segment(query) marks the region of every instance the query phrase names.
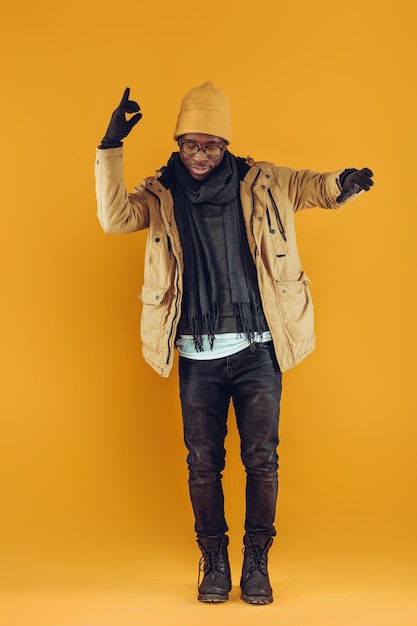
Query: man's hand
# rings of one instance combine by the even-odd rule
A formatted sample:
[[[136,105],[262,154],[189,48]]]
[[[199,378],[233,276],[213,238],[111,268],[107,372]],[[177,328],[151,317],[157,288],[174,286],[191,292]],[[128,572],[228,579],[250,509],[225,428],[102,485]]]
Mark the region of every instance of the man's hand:
[[[134,100],[129,100],[130,88],[127,87],[124,93],[121,101],[118,107],[113,113],[105,135],[99,147],[103,148],[120,147],[124,144],[120,141],[127,136],[135,125],[138,123],[142,116],[139,105]],[[126,113],[137,113],[129,119],[126,119]]]
[[[366,168],[359,170],[348,170],[347,173],[342,173],[341,178],[342,189],[341,194],[337,197],[336,201],[340,203],[344,202],[351,196],[362,190],[369,191],[370,188],[374,183],[372,179],[373,173],[370,169]]]

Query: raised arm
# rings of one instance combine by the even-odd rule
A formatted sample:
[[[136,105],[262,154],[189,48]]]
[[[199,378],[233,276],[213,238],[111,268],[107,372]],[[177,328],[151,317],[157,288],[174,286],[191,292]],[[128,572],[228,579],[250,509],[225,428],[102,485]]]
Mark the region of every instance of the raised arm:
[[[130,89],[126,88],[120,103],[113,113],[106,132],[96,152],[95,174],[96,180],[96,193],[98,209],[97,213],[101,226],[106,233],[119,234],[129,233],[148,227],[149,223],[149,214],[148,199],[143,189],[139,187],[134,194],[128,194],[123,177],[123,140],[142,117],[139,106],[135,101],[129,100]],[[135,113],[128,120],[125,115]]]

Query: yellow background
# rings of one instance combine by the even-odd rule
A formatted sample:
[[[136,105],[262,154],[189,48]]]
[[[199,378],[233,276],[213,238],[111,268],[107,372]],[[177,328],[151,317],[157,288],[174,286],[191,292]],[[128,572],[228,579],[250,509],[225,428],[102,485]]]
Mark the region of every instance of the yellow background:
[[[285,374],[281,419],[281,483],[277,522],[279,536],[270,555],[276,603],[257,612],[257,623],[304,624],[417,624],[416,592],[416,288],[416,4],[411,0],[234,1],[74,1],[67,3],[26,0],[3,7],[1,23],[1,348],[0,535],[3,626],[51,626],[213,623],[212,609],[223,623],[253,624],[252,609],[237,601],[245,486],[234,423],[231,415],[225,483],[235,589],[232,602],[217,610],[195,601],[198,552],[194,540],[175,370],[169,380],[161,379],[142,361],[138,336],[145,233],[118,237],[104,235],[97,221],[93,179],[94,151],[127,84],[142,107],[143,119],[125,142],[125,174],[129,189],[164,163],[175,146],[172,134],[181,98],[191,87],[211,79],[230,96],[233,116],[233,153],[292,167],[322,170],[369,166],[375,173],[375,188],[338,213],[313,210],[296,217],[302,262],[313,282],[318,348],[303,364]]]

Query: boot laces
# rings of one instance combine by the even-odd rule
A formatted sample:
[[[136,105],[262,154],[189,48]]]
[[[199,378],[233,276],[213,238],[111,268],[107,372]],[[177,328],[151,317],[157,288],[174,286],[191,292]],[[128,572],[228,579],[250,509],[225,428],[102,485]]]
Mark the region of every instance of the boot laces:
[[[265,576],[267,576],[267,554],[265,550],[261,546],[257,544],[253,544],[243,549],[244,555],[248,554],[248,570],[250,574],[255,570],[259,571]]]
[[[200,559],[199,564],[198,583],[200,583],[201,574],[204,574],[204,577],[211,574],[212,579],[214,579],[216,568],[219,572],[223,573],[224,568],[223,557],[219,549],[220,548],[202,548],[203,553]]]

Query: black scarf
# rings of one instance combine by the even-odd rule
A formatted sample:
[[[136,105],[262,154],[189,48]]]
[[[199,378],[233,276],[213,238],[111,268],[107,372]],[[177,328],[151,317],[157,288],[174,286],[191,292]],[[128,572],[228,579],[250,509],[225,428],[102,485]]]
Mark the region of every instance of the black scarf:
[[[219,291],[214,263],[207,234],[199,205],[204,204],[222,205],[225,234],[227,244],[227,261],[232,300],[238,332],[243,333],[252,343],[256,332],[262,332],[266,329],[261,305],[255,267],[248,244],[240,201],[239,188],[239,176],[235,157],[227,151],[221,162],[209,177],[201,182],[193,179],[181,161],[178,153],[173,154],[168,164],[168,168],[173,168],[175,182],[173,191],[175,216],[179,231],[184,255],[184,309],[187,315],[189,327],[197,351],[203,351],[203,335],[207,335],[212,348],[219,321]]]

